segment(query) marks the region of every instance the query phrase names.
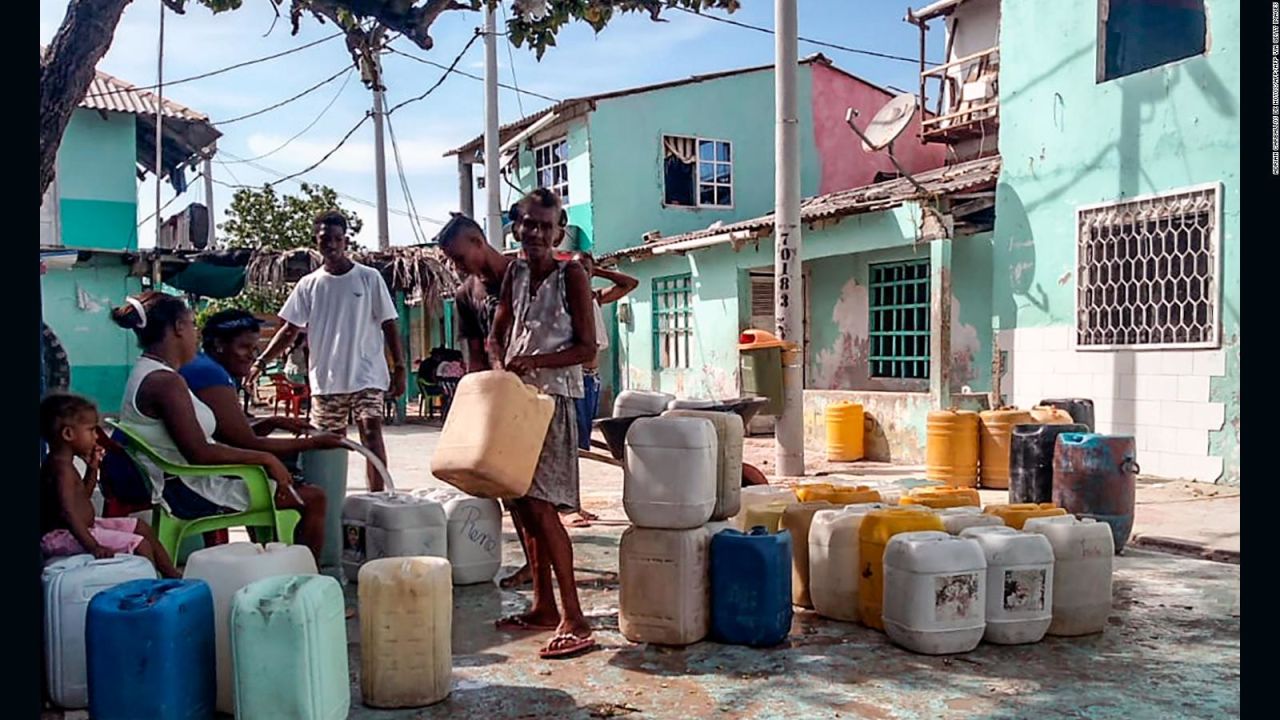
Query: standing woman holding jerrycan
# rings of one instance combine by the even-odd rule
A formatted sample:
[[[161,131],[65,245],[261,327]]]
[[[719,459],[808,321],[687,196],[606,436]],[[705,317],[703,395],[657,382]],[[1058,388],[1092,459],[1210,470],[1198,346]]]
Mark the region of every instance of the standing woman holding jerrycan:
[[[504,278],[490,336],[486,344],[492,367],[509,370],[555,400],[555,408],[528,494],[508,503],[528,554],[534,582],[533,607],[526,613],[498,621],[499,629],[556,629],[556,633],[540,653],[544,658],[568,656],[594,647],[591,631],[579,604],[574,574],[572,545],[558,512],[580,510],[577,422],[575,400],[583,396],[582,363],[592,360],[597,352],[590,282],[581,264],[556,260],[553,250],[563,236],[567,219],[556,194],[540,187],[513,206],[510,214],[525,257],[510,263]],[[556,609],[552,585],[553,571],[560,590],[564,616]]]

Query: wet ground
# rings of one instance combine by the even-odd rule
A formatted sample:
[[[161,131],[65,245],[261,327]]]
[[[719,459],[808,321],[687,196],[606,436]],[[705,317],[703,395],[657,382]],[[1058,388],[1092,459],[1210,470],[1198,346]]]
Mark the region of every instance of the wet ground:
[[[1239,717],[1239,566],[1133,550],[1116,560],[1114,613],[1105,634],[1083,638],[1051,638],[1030,647],[981,646],[970,654],[946,658],[915,655],[891,645],[881,633],[798,611],[789,642],[775,649],[757,650],[705,642],[681,649],[629,644],[617,630],[617,542],[623,528],[614,524],[573,531],[580,596],[601,648],[573,660],[542,661],[536,653],[550,633],[500,633],[492,628],[494,618],[527,607],[529,593],[500,591],[494,585],[455,588],[453,641],[454,691],[449,699],[431,708],[409,711],[373,711],[359,705],[359,647],[351,643],[353,718],[493,717],[498,718],[703,717],[1008,718],[1075,717],[1106,718]],[[508,563],[519,557],[518,546],[510,535],[505,547]],[[349,638],[358,638],[358,620],[349,624]]]
[[[617,630],[617,543],[627,523],[621,508],[621,470],[585,460],[582,464],[583,505],[603,516],[593,527],[572,530],[581,600],[600,648],[576,659],[543,661],[536,655],[551,633],[500,633],[493,628],[495,618],[527,608],[530,593],[501,591],[494,585],[454,588],[453,691],[448,700],[427,709],[375,711],[359,703],[359,619],[348,622],[353,718],[678,718],[707,717],[746,718],[1107,718],[1140,719],[1239,717],[1239,566],[1134,549],[1116,559],[1114,611],[1105,634],[1082,638],[1049,638],[1036,645],[1016,647],[981,646],[970,654],[945,658],[915,655],[891,645],[882,633],[798,611],[788,643],[764,651],[705,642],[681,649],[630,644]],[[433,429],[411,425],[388,429],[390,465],[398,486],[408,489],[438,485],[428,472],[437,434]],[[503,574],[511,572],[523,557],[507,523]],[[364,490],[363,464],[353,457],[348,485],[351,492]],[[867,468],[873,476],[902,475],[903,469]],[[354,605],[355,585],[346,589]]]
[[[760,650],[703,642],[682,650],[631,644],[617,631],[617,543],[627,524],[621,508],[621,470],[597,463],[582,462],[583,503],[603,518],[591,528],[571,530],[582,602],[600,648],[577,659],[542,661],[536,655],[551,633],[499,633],[491,625],[496,617],[525,609],[530,593],[501,591],[494,585],[456,588],[453,640],[454,690],[449,699],[427,710],[373,711],[359,704],[359,647],[351,644],[352,718],[441,718],[453,716],[507,718],[594,718],[631,716],[640,718],[740,717],[747,718],[991,718],[1066,717],[1110,718],[1239,717],[1239,566],[1132,549],[1116,559],[1114,612],[1107,631],[1098,637],[1050,639],[1029,647],[982,646],[967,655],[944,658],[915,655],[890,644],[882,633],[798,610],[789,641],[776,649]],[[434,483],[422,473],[435,437],[423,428],[399,428],[390,444],[392,470],[405,486]],[[512,571],[522,556],[508,523],[503,574]],[[903,474],[901,469],[873,468],[878,477]],[[358,620],[349,623],[349,638],[358,639]],[[353,490],[363,478],[353,465]]]

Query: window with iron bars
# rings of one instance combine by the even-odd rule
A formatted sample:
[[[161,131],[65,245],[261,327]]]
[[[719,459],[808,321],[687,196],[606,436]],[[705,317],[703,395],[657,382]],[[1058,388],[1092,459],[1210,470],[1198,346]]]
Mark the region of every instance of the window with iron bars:
[[[870,321],[870,368],[872,378],[928,379],[930,370],[930,262],[926,259],[870,265],[869,303]]]
[[[1220,341],[1219,270],[1219,186],[1211,185],[1144,198],[1079,209],[1077,224],[1077,346],[1082,349],[1196,347],[1216,347]]]
[[[652,291],[653,309],[653,358],[655,370],[678,369],[688,369],[691,365],[690,361],[693,329],[692,320],[692,274],[682,274],[653,279]]]

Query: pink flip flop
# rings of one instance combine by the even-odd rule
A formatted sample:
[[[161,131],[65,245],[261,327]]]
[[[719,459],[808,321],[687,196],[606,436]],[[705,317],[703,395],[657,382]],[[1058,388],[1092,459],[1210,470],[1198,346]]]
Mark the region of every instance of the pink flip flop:
[[[555,635],[540,651],[539,656],[543,659],[553,659],[564,658],[588,651],[596,647],[596,642],[592,636],[581,636],[574,633],[563,633]],[[571,640],[569,644],[553,649],[552,648],[558,641]]]

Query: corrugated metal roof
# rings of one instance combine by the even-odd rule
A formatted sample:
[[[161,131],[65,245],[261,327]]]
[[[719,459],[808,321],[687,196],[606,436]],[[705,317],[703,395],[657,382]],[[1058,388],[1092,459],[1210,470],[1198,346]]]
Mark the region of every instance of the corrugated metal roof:
[[[924,194],[905,177],[810,198],[802,202],[801,221],[805,223],[888,209],[931,196],[943,196],[996,183],[1002,161],[997,156],[970,161],[917,174],[913,178],[926,190]],[[656,241],[601,255],[599,261],[626,257],[637,258],[653,254],[654,248],[723,234],[725,242],[730,242],[730,234],[754,231],[767,235],[774,225],[774,217],[772,213],[755,218],[661,239]]]
[[[691,76],[686,78],[563,100],[545,109],[499,128],[500,146],[522,130],[552,112],[561,112],[579,105],[593,103],[600,100],[622,97],[748,73],[773,69],[773,64],[762,65]],[[800,59],[799,64],[822,64],[857,80],[887,95],[894,95],[889,90],[839,68],[821,53],[816,53]],[[479,150],[483,144],[483,134],[463,145],[445,153],[446,157]]]
[[[90,109],[152,116],[156,115],[157,96],[152,92],[141,89],[101,71],[96,71],[96,75],[79,107]],[[201,123],[209,123],[209,117],[167,98],[163,100],[162,113],[165,117]]]

